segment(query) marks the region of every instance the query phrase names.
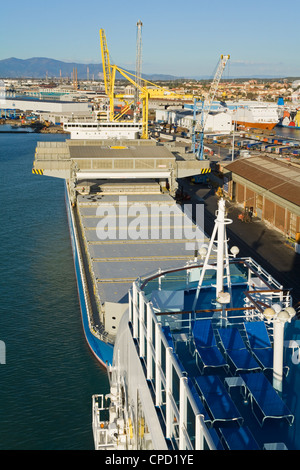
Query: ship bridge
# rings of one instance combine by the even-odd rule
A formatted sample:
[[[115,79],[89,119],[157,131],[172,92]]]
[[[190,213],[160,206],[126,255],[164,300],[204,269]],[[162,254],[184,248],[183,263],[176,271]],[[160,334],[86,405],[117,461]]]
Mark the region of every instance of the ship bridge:
[[[193,155],[184,153],[177,148],[169,148],[152,140],[111,140],[105,139],[103,140],[67,140],[63,142],[38,142],[36,149],[33,169],[33,173],[66,179],[74,182],[74,186],[81,181],[106,180],[155,180],[168,182],[170,193],[175,196],[177,186],[176,179],[199,174],[209,171],[210,161],[198,161]]]

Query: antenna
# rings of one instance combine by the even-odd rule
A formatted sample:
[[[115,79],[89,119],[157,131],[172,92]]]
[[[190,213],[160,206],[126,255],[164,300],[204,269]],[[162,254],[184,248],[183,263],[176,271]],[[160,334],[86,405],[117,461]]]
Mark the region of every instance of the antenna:
[[[139,106],[140,98],[141,77],[142,61],[142,28],[143,24],[140,19],[137,23],[137,28],[136,49],[136,80],[138,87],[136,87],[135,94],[135,116],[140,113],[138,112],[137,114],[137,110]]]

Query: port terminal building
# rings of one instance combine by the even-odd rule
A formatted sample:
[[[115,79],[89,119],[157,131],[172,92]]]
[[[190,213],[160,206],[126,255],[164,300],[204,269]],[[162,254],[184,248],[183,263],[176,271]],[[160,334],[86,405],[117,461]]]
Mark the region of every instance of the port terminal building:
[[[253,156],[249,158],[243,158],[228,164],[224,169],[224,182],[223,189],[232,201],[237,203],[243,207],[253,208],[253,214],[273,227],[289,238],[297,240],[300,234],[300,194],[299,190],[300,182],[300,169],[298,165],[267,156]]]
[[[44,120],[57,124],[66,122],[74,118],[79,118],[80,120],[91,119],[93,115],[93,111],[91,105],[87,102],[79,102],[59,100],[42,100],[32,97],[25,98],[9,97],[0,97],[0,114],[5,117],[6,117],[22,113],[31,113],[39,115]]]

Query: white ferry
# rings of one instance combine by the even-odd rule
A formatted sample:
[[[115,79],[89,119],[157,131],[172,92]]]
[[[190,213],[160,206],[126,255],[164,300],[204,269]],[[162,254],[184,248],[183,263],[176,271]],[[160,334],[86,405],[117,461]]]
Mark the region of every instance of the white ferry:
[[[208,246],[200,248],[201,261],[175,269],[161,271],[137,278],[129,293],[129,308],[120,323],[113,353],[113,364],[109,367],[110,395],[93,395],[93,428],[95,449],[106,450],[196,451],[201,450],[277,450],[299,449],[299,435],[296,422],[299,415],[299,402],[297,398],[299,387],[299,354],[298,325],[289,290],[285,289],[251,258],[237,258],[238,248],[233,246],[229,251],[225,226],[232,222],[226,218],[225,201],[220,199],[213,234]]]
[[[261,101],[244,101],[240,100],[236,102],[225,102],[230,111],[232,117],[232,121],[237,125],[246,128],[256,128],[272,130],[278,123],[279,121],[278,111],[278,107],[276,103],[269,103]]]
[[[111,138],[122,139],[138,139],[142,132],[142,122],[128,122],[124,121],[120,122],[100,122],[94,121],[92,122],[66,122],[63,126],[64,130],[70,133],[70,138],[83,140],[88,139],[98,140]]]

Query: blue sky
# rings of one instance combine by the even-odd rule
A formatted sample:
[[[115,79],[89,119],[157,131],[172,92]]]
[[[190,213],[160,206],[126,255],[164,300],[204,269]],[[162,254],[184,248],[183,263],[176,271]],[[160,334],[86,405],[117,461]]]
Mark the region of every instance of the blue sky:
[[[101,63],[101,56],[99,34],[99,28],[105,29],[108,46],[114,64],[130,69],[135,70],[136,36],[136,24],[139,19],[143,22],[142,39],[143,44],[142,71],[146,73],[159,73],[180,76],[198,76],[207,75],[212,77],[221,54],[230,54],[231,58],[223,76],[250,76],[255,75],[300,76],[299,34],[300,0],[252,0],[247,2],[235,0],[185,0],[162,1],[154,0],[146,2],[134,0],[52,0],[47,2],[39,0],[16,0],[8,2],[1,4],[0,59],[12,57],[23,59],[34,57],[46,57],[60,60],[87,63]]]

